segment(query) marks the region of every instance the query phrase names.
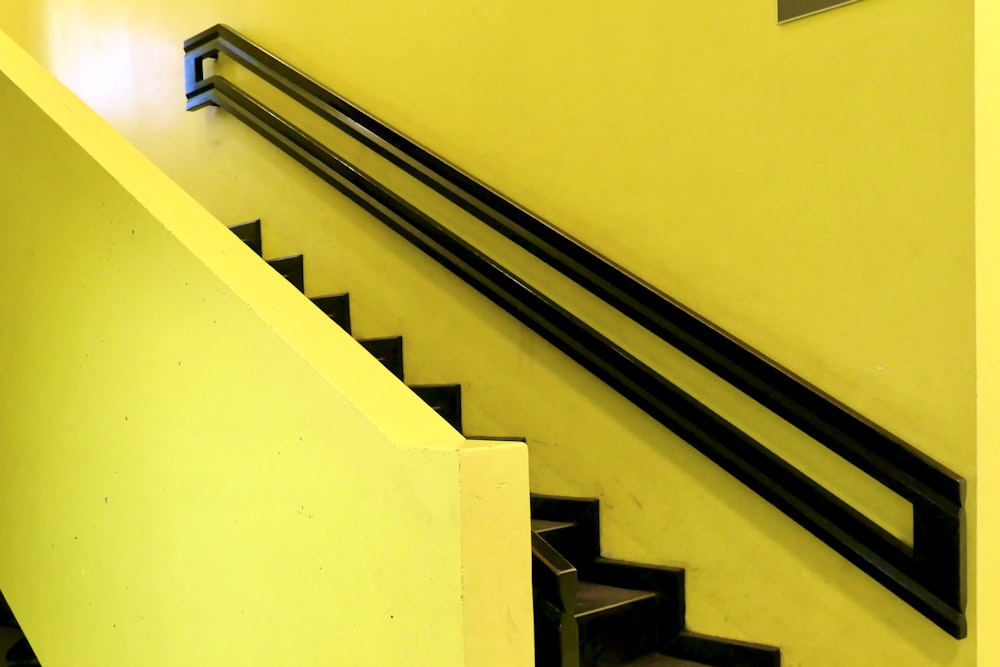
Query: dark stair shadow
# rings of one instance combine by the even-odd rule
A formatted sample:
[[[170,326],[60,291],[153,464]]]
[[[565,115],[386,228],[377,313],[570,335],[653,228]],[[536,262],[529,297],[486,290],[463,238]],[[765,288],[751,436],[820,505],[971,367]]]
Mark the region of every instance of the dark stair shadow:
[[[536,495],[532,494],[531,501],[533,543],[535,560],[558,560],[553,553],[563,558],[560,568],[533,567],[533,579],[541,579],[541,585],[535,585],[536,633],[536,666],[541,667],[655,667],[659,666],[758,667],[780,667],[780,650],[772,647],[700,635],[686,630],[684,569],[645,565],[601,557],[598,500]],[[561,605],[564,610],[560,622],[538,625],[538,617]],[[550,634],[567,631],[575,622],[578,639],[576,645],[553,638]],[[564,579],[560,589],[574,591],[562,603],[552,596],[552,580]],[[567,571],[566,564],[572,564],[572,572]]]
[[[531,513],[536,667],[781,667],[779,648],[709,637],[686,630],[684,569],[636,564],[601,557],[598,500],[531,495]],[[461,433],[461,387],[457,384],[409,386],[413,391]],[[404,381],[403,338],[397,337],[359,339],[359,343],[400,379]],[[346,294],[311,297],[311,301],[350,335],[351,331],[350,297]],[[305,294],[302,255],[267,261],[274,268]],[[229,228],[259,255],[263,256],[260,220]]]
[[[40,667],[39,662],[27,639],[21,630],[19,624],[4,597],[0,593],[0,652],[4,653],[6,667]]]
[[[433,385],[407,385],[413,391],[454,428],[461,432],[462,428],[461,411],[461,387],[457,384],[437,384]],[[404,380],[403,338],[399,335],[394,337],[362,338],[357,341],[400,380]],[[309,297],[312,302],[334,322],[348,333],[352,334],[349,293]],[[267,260],[268,264],[297,288],[301,292],[305,293],[304,272],[304,259],[302,254],[288,257]],[[263,258],[263,247],[260,220],[234,226],[229,229],[257,254]]]

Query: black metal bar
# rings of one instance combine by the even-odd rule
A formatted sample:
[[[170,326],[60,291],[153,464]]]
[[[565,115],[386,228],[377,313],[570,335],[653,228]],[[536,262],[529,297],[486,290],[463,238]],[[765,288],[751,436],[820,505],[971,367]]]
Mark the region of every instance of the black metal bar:
[[[954,636],[964,638],[964,549],[955,545],[964,545],[964,480],[636,279],[603,258],[452,167],[222,25],[187,41],[188,109],[214,104],[225,108],[466,281],[691,444]],[[221,53],[233,56],[249,68],[412,173],[470,209],[490,208],[513,226],[495,216],[486,222],[502,225],[520,239],[535,238],[530,249],[717,373],[914,504],[915,546],[911,549],[605,338],[409,205],[225,80],[217,77],[204,78],[200,61]]]
[[[532,555],[532,588],[535,601],[536,647],[536,665],[548,667],[580,667],[578,625],[574,614],[578,580],[577,570],[541,536],[532,531],[531,535]],[[551,632],[537,632],[540,622],[549,624]]]

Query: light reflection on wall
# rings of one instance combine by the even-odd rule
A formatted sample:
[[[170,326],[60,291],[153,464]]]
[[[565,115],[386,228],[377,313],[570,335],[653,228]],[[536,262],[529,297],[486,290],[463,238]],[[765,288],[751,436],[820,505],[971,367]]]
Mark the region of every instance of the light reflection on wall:
[[[83,6],[70,6],[66,3],[44,3],[44,59],[57,78],[122,133],[134,140],[136,133],[131,131],[144,115],[143,125],[147,127],[149,122],[158,123],[163,114],[162,105],[153,103],[158,97],[162,100],[164,85],[176,88],[176,99],[182,100],[182,76],[178,75],[170,82],[159,76],[156,68],[142,66],[147,62],[161,62],[176,59],[180,68],[177,41],[162,30],[158,31],[152,11],[144,16],[141,8],[121,8],[121,3],[100,0]]]

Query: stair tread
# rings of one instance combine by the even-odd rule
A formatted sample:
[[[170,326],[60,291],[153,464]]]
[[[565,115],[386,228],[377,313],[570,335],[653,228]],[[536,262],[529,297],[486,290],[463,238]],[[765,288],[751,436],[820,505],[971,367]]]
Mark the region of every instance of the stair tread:
[[[401,339],[401,336],[389,336],[385,337],[369,337],[359,338],[358,341],[362,344],[372,344],[374,345],[382,343],[388,344],[392,344]]]
[[[278,265],[279,266],[286,264],[296,263],[304,259],[304,255],[299,254],[297,255],[290,255],[266,260],[267,263],[272,266]]]
[[[573,527],[575,524],[571,522],[547,520],[543,519],[531,519],[531,529],[535,532],[541,534],[549,531]]]
[[[704,663],[700,663],[660,654],[650,654],[630,662],[626,663],[623,667],[707,667]]]
[[[591,582],[579,581],[578,586],[574,614],[578,619],[610,611],[638,601],[656,598],[656,594],[652,592],[611,586]]]

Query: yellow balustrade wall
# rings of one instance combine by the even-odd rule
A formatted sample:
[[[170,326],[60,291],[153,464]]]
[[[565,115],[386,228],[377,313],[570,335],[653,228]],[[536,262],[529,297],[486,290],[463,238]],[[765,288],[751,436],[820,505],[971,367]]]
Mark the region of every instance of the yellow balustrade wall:
[[[116,665],[277,665],[281,664],[529,666],[532,640],[526,451],[523,443],[468,442],[9,39],[0,32],[0,224],[6,247],[0,270],[0,453],[0,587],[46,667]]]
[[[307,292],[314,295],[350,290],[358,335],[405,335],[409,381],[462,383],[467,432],[528,437],[531,484],[535,491],[600,497],[606,555],[688,568],[688,620],[695,630],[782,646],[786,665],[964,667],[976,664],[976,562],[970,557],[970,638],[954,640],[527,330],[222,111],[183,112],[182,40],[222,20],[622,264],[969,479],[970,553],[976,550],[976,426],[973,6],[969,0],[870,0],[778,27],[773,0],[608,3],[590,6],[529,2],[316,3],[223,0],[129,3],[122,0],[8,0],[0,9],[0,25],[215,215],[228,223],[263,217],[267,257],[305,252]],[[704,373],[415,187],[401,180],[398,187],[465,233],[479,235],[527,276],[753,435],[760,437],[905,539],[910,507]],[[397,175],[362,150],[344,144],[344,155],[387,179]],[[222,62],[223,71],[252,87],[252,80]]]

